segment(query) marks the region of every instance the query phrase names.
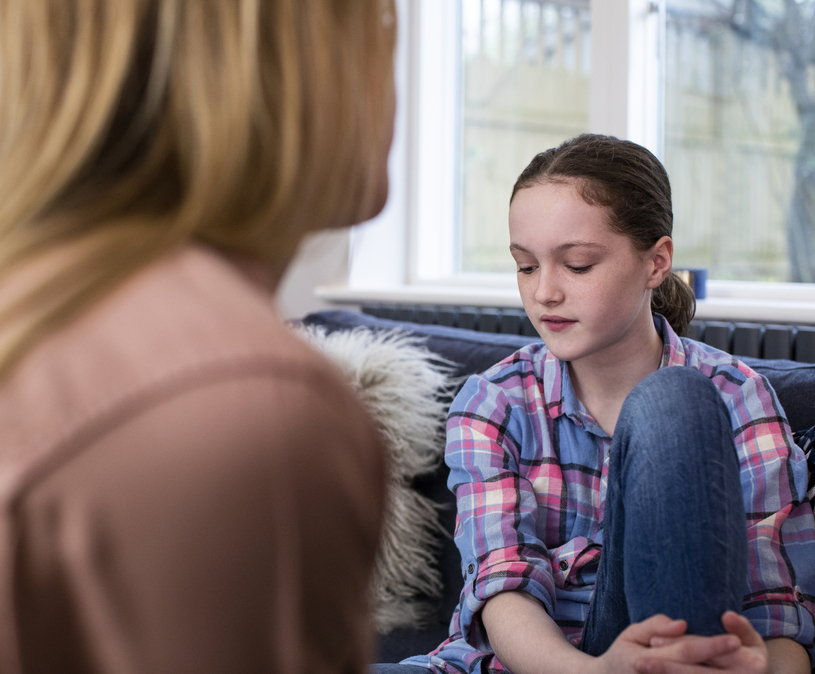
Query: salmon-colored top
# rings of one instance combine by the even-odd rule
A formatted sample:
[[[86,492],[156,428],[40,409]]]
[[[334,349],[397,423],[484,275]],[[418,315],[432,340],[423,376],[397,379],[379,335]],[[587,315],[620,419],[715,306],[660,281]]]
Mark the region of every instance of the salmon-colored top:
[[[382,513],[384,472],[378,439],[359,403],[331,365],[292,335],[275,313],[271,293],[257,286],[233,264],[205,247],[189,247],[147,268],[69,326],[41,342],[0,385],[0,674],[100,672],[111,673],[363,672],[369,653],[367,589]]]

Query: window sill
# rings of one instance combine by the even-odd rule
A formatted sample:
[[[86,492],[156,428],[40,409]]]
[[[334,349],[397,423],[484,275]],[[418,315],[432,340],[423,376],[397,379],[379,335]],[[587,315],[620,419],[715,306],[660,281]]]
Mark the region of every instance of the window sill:
[[[451,285],[407,285],[380,289],[361,289],[344,286],[323,286],[315,289],[316,296],[327,303],[341,305],[357,305],[371,303],[392,303],[514,308],[523,308],[516,288],[500,287],[463,287]],[[696,318],[703,320],[719,320],[735,322],[810,324],[815,325],[815,300],[799,298],[789,299],[733,297],[731,287],[724,282],[719,289],[715,281],[708,284],[708,298],[697,302]]]
[[[523,308],[517,289],[479,287],[475,288],[443,285],[406,285],[379,289],[368,289],[350,288],[346,286],[324,286],[315,288],[315,295],[326,302],[338,304],[393,303],[406,304],[451,305],[466,306],[512,308]]]

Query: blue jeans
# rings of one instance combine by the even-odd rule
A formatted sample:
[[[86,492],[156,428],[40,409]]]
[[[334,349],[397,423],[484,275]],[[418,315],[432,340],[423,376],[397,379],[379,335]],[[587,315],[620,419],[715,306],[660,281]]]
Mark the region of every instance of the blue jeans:
[[[739,469],[729,414],[716,388],[706,376],[688,367],[672,367],[659,370],[640,382],[626,398],[616,426],[610,452],[602,551],[595,593],[588,613],[581,649],[595,656],[605,652],[619,633],[629,625],[659,613],[687,621],[690,634],[711,635],[724,632],[719,618],[727,610],[741,611],[747,577],[747,534]]]
[[[719,618],[729,609],[740,613],[747,580],[747,537],[738,462],[729,414],[714,384],[704,375],[687,367],[671,367],[658,370],[641,381],[626,398],[617,423],[610,451],[603,531],[603,545],[595,591],[583,633],[582,650],[591,655],[601,655],[627,626],[658,613],[687,620],[689,633],[708,635],[724,632]],[[395,665],[375,665],[373,674],[407,674],[424,669]]]

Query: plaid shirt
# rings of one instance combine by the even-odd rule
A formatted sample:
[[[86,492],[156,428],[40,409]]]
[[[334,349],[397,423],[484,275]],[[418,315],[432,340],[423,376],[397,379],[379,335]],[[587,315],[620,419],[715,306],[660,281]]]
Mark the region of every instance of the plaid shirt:
[[[595,583],[598,561],[602,551],[602,526],[611,438],[597,425],[574,393],[565,363],[555,358],[542,343],[533,343],[486,371],[470,378],[450,408],[446,460],[451,470],[448,485],[457,497],[458,513],[455,537],[462,557],[463,591],[450,625],[450,638],[427,656],[419,656],[403,662],[449,672],[503,670],[492,651],[477,614],[487,599],[501,591],[525,591],[540,600],[571,643],[578,645]],[[744,599],[744,613],[762,636],[787,636],[803,644],[813,657],[815,633],[815,519],[806,495],[807,467],[803,452],[793,443],[790,428],[773,390],[765,379],[732,356],[692,340],[678,337],[660,315],[654,318],[664,343],[661,367],[684,366],[700,370],[717,386],[730,414],[739,459],[749,544],[748,592]]]

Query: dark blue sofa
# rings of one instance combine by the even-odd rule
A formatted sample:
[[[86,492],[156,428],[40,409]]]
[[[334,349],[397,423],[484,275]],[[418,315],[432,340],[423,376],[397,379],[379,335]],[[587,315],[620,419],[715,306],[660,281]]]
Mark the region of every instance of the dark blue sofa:
[[[311,314],[303,319],[304,324],[322,326],[328,333],[363,326],[376,330],[400,329],[422,337],[430,350],[455,365],[454,375],[463,377],[480,372],[537,338],[514,335],[487,333],[448,327],[387,320],[361,313],[345,311],[326,311]],[[452,539],[455,521],[455,502],[446,485],[447,470],[443,463],[436,472],[417,481],[414,488],[442,505],[442,524],[451,536],[442,542],[439,564],[444,586],[444,593],[437,610],[437,620],[421,629],[398,629],[379,637],[378,662],[396,662],[411,655],[429,652],[446,638],[450,618],[457,602],[463,583],[460,573],[460,557]],[[776,391],[794,432],[815,426],[815,364],[789,361],[742,358],[745,363],[768,379]]]

